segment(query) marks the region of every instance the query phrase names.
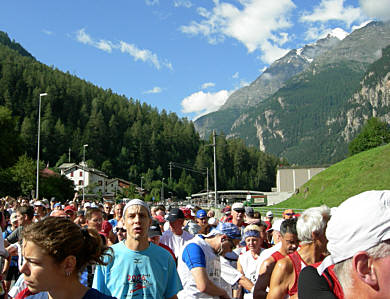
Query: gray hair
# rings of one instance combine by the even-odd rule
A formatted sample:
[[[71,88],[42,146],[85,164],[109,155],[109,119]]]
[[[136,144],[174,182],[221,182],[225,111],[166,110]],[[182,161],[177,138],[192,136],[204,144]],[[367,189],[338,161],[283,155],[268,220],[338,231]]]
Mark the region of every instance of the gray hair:
[[[338,263],[334,266],[334,271],[343,289],[344,293],[349,289],[353,288],[353,282],[351,272],[352,274],[352,261],[353,257]],[[374,259],[384,258],[390,254],[390,244],[389,240],[382,242],[375,246],[367,250],[366,251],[368,255]]]
[[[299,239],[301,244],[309,244],[313,242],[312,234],[313,232],[321,234],[325,234],[326,225],[330,217],[330,208],[325,205],[321,205],[323,206],[310,208],[305,210],[298,219],[297,224],[298,239]]]

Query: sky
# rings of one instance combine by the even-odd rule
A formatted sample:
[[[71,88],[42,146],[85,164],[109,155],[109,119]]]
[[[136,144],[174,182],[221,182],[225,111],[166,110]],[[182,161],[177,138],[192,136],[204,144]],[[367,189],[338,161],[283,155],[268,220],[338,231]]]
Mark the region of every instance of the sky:
[[[390,21],[390,0],[171,0],[69,0],[65,1],[41,0],[19,0],[15,1],[2,1],[0,5],[0,30],[6,32],[10,38],[18,42],[38,60],[45,64],[75,75],[100,87],[142,102],[192,120],[218,109],[234,91],[253,82],[272,62],[286,54],[291,49],[295,49],[324,37],[335,28],[340,28],[349,33],[372,20]]]

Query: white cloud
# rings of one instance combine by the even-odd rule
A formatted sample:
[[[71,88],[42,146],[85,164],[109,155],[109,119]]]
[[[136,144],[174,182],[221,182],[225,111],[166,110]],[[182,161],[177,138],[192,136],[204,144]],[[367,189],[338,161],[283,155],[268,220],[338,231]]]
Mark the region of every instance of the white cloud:
[[[263,45],[262,46],[263,51],[261,56],[260,59],[268,64],[272,63],[276,60],[284,56],[290,50],[279,48],[278,46],[267,41],[264,41]]]
[[[146,5],[151,6],[158,4],[159,4],[159,0],[145,0]]]
[[[233,74],[232,77],[232,78],[236,79],[239,78],[239,72],[237,72]]]
[[[216,86],[214,85],[216,84],[212,82],[208,82],[203,84],[202,83],[201,89],[206,89],[212,87]]]
[[[84,27],[76,32],[76,40],[82,43],[89,45],[106,52],[110,53],[114,50],[119,50],[120,52],[128,54],[133,57],[135,61],[140,61],[149,63],[153,65],[156,69],[160,69],[163,67],[173,70],[172,64],[168,60],[160,61],[157,55],[151,51],[147,49],[141,49],[135,45],[122,41],[118,43],[114,43],[108,40],[100,39],[99,41],[95,41],[89,34],[87,34]]]
[[[94,43],[91,37],[86,33],[84,28],[83,28],[78,31],[76,37],[78,41],[84,44],[93,45],[94,45]]]
[[[174,7],[184,7],[189,8],[193,5],[191,1],[187,0],[175,0],[173,1]]]
[[[161,88],[156,86],[157,87],[155,87],[152,89],[144,92],[144,94],[154,94],[161,93],[162,91],[162,89]]]
[[[206,114],[216,111],[226,102],[227,98],[231,95],[232,91],[225,90],[221,90],[214,93],[199,91],[194,93],[182,100],[181,104],[183,113],[195,113],[196,115],[195,119]]]
[[[390,19],[390,1],[388,0],[360,0],[361,8],[366,15],[371,18],[376,18],[383,21],[389,21]]]
[[[100,40],[97,44],[97,48],[109,53],[113,52],[112,51],[112,46],[111,42],[103,40]]]
[[[344,6],[345,0],[322,0],[320,4],[314,8],[314,11],[310,13],[308,12],[303,13],[300,19],[303,22],[320,22],[325,23],[331,20],[335,20],[344,22],[349,28],[352,23],[363,20],[362,10],[358,7],[348,6]]]
[[[343,40],[349,33],[345,31],[341,28],[329,28],[322,24],[320,26],[316,26],[310,27],[307,30],[305,34],[305,40],[310,41],[316,40],[314,41],[316,41],[320,39],[325,38],[329,35],[337,37],[339,40]],[[351,32],[355,29],[354,25],[351,30]]]
[[[249,86],[251,82],[246,81],[244,80],[240,80],[240,88],[247,86]]]
[[[184,33],[192,35],[202,35],[206,37],[211,44],[221,42],[227,37],[235,39],[245,45],[249,53],[260,49],[263,53],[262,58],[266,59],[268,63],[270,58],[274,59],[276,55],[267,51],[276,51],[279,55],[288,51],[279,47],[289,39],[287,33],[277,33],[292,26],[289,17],[290,13],[295,7],[294,3],[290,0],[279,0],[275,1],[263,0],[240,0],[241,7],[237,7],[230,3],[214,0],[215,7],[210,11],[204,8],[198,8],[198,13],[202,19],[200,22],[192,21],[189,25],[180,27],[180,30]]]
[[[120,51],[123,53],[127,53],[133,57],[135,61],[136,61],[140,60],[144,62],[148,62],[152,64],[158,69],[162,68],[161,67],[160,63],[156,54],[152,53],[150,50],[144,49],[140,49],[136,46],[132,44],[127,43],[123,41],[120,41]]]
[[[41,31],[47,35],[53,35],[53,32],[49,30],[45,29],[44,29]]]

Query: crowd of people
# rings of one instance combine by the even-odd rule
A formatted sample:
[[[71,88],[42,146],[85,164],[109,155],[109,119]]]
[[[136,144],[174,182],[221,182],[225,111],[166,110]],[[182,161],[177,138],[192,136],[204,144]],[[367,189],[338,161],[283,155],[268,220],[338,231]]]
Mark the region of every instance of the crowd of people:
[[[100,203],[75,199],[64,204],[54,200],[31,200],[7,197],[0,200],[0,223],[3,233],[0,237],[0,255],[2,259],[0,294],[4,298],[54,299],[125,298],[237,298],[252,299],[269,298],[273,299],[296,298],[390,298],[390,191],[367,191],[347,199],[340,206],[331,209],[326,206],[312,207],[298,215],[291,209],[284,210],[281,218],[276,219],[270,210],[262,218],[260,213],[240,202],[225,207],[220,211],[193,206],[167,208],[162,205],[150,205],[138,198],[117,203],[109,200]],[[363,209],[370,217],[359,214]]]

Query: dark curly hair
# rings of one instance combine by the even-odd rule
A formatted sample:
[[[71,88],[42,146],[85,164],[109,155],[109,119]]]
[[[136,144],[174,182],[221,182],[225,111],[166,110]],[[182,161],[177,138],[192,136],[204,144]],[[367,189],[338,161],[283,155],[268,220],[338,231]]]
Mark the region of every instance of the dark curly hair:
[[[22,235],[25,241],[31,241],[41,248],[59,264],[67,257],[72,255],[76,257],[76,264],[75,269],[79,274],[89,264],[99,264],[106,265],[105,256],[111,257],[111,249],[104,245],[102,239],[96,230],[80,228],[79,226],[67,218],[61,217],[47,217],[40,221],[32,224],[24,228]]]

